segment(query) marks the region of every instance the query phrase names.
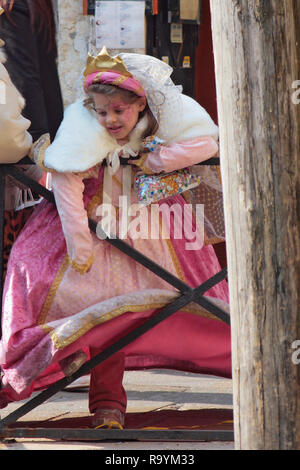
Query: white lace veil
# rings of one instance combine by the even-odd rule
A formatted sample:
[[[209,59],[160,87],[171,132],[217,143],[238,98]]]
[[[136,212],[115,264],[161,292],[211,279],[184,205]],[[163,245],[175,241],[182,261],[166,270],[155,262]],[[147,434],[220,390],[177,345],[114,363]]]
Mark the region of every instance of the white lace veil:
[[[168,141],[171,134],[173,133],[181,119],[182,113],[182,102],[181,100],[182,86],[176,86],[170,78],[173,70],[169,65],[152,56],[132,53],[121,53],[119,55],[125,64],[129,72],[139,81],[146,92],[147,100],[150,108],[159,125],[158,133],[157,134],[159,138]]]

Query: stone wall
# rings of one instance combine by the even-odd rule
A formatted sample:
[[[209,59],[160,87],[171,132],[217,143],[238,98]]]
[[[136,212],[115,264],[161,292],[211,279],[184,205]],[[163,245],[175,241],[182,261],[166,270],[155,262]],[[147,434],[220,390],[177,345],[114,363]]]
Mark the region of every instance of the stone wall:
[[[76,99],[79,89],[79,77],[84,66],[90,42],[90,23],[91,17],[82,15],[82,0],[56,0],[57,16],[57,34],[58,56],[58,68],[60,79],[64,103],[66,106]]]
[[[57,26],[58,67],[64,103],[65,107],[82,95],[82,72],[84,68],[88,52],[95,55],[97,52],[95,45],[95,28],[93,16],[84,16],[82,13],[82,0],[53,0],[54,8],[56,16]],[[114,50],[108,50],[112,55],[122,51]],[[144,50],[136,49],[130,52],[135,52],[144,53]]]

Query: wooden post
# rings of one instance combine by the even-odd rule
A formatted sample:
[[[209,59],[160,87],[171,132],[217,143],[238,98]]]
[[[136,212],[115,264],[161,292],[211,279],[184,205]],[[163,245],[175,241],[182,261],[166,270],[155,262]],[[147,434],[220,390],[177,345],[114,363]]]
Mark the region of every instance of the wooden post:
[[[235,440],[237,449],[300,449],[300,208],[300,0],[211,0],[211,7],[220,132],[221,173],[223,181],[232,327]]]

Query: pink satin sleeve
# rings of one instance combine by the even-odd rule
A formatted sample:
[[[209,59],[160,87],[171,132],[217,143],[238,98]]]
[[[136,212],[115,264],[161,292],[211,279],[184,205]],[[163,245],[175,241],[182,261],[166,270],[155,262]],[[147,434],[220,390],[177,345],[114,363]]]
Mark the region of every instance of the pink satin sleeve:
[[[84,207],[83,196],[84,185],[81,177],[72,173],[52,173],[52,181],[53,191],[65,238],[67,247],[67,252],[70,259],[70,263],[77,264],[83,267],[90,263],[91,258],[93,254],[93,245],[91,233],[88,224],[88,219],[86,211]]]
[[[218,146],[215,140],[209,136],[199,138],[175,143],[165,147],[163,145],[153,152],[149,153],[145,163],[146,167],[155,173],[164,172],[169,172],[191,166],[206,160],[214,156],[218,151]]]

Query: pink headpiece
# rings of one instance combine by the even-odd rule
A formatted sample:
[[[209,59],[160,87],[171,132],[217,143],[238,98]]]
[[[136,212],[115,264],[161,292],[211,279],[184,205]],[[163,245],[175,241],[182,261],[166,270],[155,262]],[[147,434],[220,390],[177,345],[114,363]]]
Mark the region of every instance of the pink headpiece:
[[[122,60],[119,56],[114,57],[110,56],[105,46],[104,46],[100,53],[95,57],[89,54],[87,58],[86,67],[84,73],[84,88],[86,92],[90,86],[97,83],[110,84],[130,91],[141,97],[145,96],[146,94],[142,86],[131,74]]]
[[[97,83],[108,84],[116,86],[130,91],[141,97],[145,96],[146,94],[142,86],[137,80],[132,77],[125,76],[120,73],[116,71],[100,71],[94,72],[85,77],[84,84],[84,88],[87,93],[89,86]]]

